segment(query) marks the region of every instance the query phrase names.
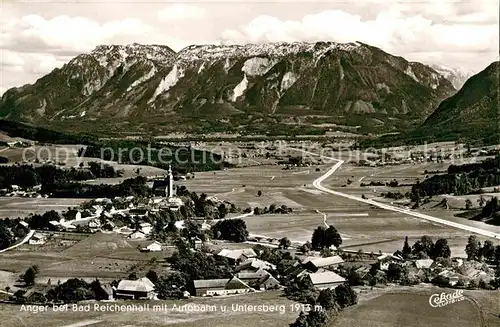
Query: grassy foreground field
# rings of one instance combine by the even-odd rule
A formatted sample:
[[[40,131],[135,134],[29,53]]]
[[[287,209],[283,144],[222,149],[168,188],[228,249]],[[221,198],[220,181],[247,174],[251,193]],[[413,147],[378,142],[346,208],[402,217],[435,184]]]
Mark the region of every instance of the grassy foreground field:
[[[157,326],[196,327],[204,326],[211,327],[225,327],[244,326],[248,327],[281,326],[286,326],[295,320],[298,313],[294,308],[294,302],[282,297],[279,291],[259,293],[221,298],[199,298],[187,300],[171,301],[155,301],[135,302],[135,304],[142,306],[149,303],[149,310],[141,312],[124,311],[114,312],[109,311],[99,312],[95,311],[91,303],[91,312],[75,312],[70,309],[66,312],[54,312],[50,306],[47,312],[34,313],[20,311],[21,306],[1,305],[0,318],[3,327],[35,326],[40,327],[81,327],[85,326],[98,327],[153,327]],[[233,304],[242,305],[265,305],[277,308],[272,312],[262,312],[246,310],[241,310],[232,307]],[[193,307],[183,312],[174,310],[174,304],[181,306],[186,304],[209,305],[210,309],[199,311]],[[133,301],[107,302],[107,304],[130,305]],[[154,311],[153,305],[164,305],[168,310]],[[221,311],[224,306],[228,309],[225,313]]]
[[[434,293],[451,293],[454,290],[436,289],[432,291],[427,291],[415,293],[404,293],[384,294],[380,296],[363,302],[342,312],[339,316],[329,327],[429,327],[454,327],[458,326],[477,327],[489,327],[497,326],[500,321],[498,317],[491,317],[488,307],[484,308],[482,303],[478,308],[476,297],[482,298],[483,302],[488,302],[490,306],[498,299],[499,292],[485,291],[465,291],[466,300],[450,304],[443,307],[434,308],[429,305],[429,297]],[[498,305],[495,312],[498,316]]]

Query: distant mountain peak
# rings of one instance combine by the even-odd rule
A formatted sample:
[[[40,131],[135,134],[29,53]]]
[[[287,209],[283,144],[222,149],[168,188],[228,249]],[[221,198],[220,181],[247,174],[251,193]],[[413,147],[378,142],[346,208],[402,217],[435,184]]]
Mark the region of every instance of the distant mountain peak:
[[[467,79],[474,75],[474,72],[469,70],[464,70],[456,68],[449,67],[449,66],[438,63],[432,63],[428,65],[435,70],[451,82],[454,87],[458,90],[462,88]]]

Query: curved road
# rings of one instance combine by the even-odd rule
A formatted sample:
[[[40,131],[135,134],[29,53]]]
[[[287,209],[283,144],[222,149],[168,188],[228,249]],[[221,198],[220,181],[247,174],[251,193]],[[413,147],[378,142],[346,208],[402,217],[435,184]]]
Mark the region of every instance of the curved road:
[[[6,248],[2,250],[0,250],[0,253],[5,252],[12,249],[16,248],[24,244],[34,235],[35,231],[36,230],[30,230],[29,232],[24,239],[20,242],[10,247]]]
[[[347,194],[332,190],[321,185],[321,183],[337,171],[345,161],[321,155],[300,149],[292,148],[291,149],[330,160],[337,161],[325,174],[318,178],[313,182],[313,186],[317,189],[324,192],[372,205],[381,208],[392,211],[398,212],[444,225],[460,229],[466,231],[493,238],[500,239],[500,233],[498,233],[450,221],[421,213],[377,202],[370,199],[364,199],[353,195]]]

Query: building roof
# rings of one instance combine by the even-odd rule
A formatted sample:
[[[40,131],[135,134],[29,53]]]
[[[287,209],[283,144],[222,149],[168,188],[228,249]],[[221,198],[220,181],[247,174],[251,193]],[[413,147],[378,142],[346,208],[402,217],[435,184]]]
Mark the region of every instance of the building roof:
[[[391,254],[386,254],[388,253],[384,254],[383,254],[377,257],[377,260],[380,261],[387,260],[391,260],[404,261],[404,259],[402,257]]]
[[[195,280],[193,281],[194,285],[194,288],[224,288],[227,283],[230,282],[228,278],[224,279],[219,279],[199,280]]]
[[[323,284],[336,283],[341,283],[346,281],[344,278],[335,273],[330,271],[325,271],[327,272],[313,273],[309,274],[309,278],[310,278],[313,285]]]
[[[429,269],[434,262],[432,259],[421,259],[419,260],[415,260],[415,264],[416,268],[420,269],[425,268]]]
[[[248,258],[256,257],[256,252],[252,249],[241,249],[235,250],[223,249],[216,255],[223,257],[230,258],[228,259],[236,260],[241,259],[242,255]]]
[[[162,246],[160,242],[156,241],[153,242],[146,246],[146,248],[149,248],[153,246],[160,246],[160,247]]]
[[[246,279],[260,279],[271,274],[264,270],[259,270],[255,272],[241,272],[236,274],[236,277],[243,280]]]
[[[121,280],[118,285],[117,287],[117,291],[123,291],[144,292],[149,292],[153,291],[155,286],[154,285],[147,277],[143,277],[143,278],[136,280]]]
[[[314,257],[308,257],[303,260],[302,263],[303,264],[311,263],[312,264],[317,268],[324,267],[332,265],[339,264],[343,263],[345,261],[339,256],[333,256],[324,258]]]
[[[44,234],[38,233],[34,233],[34,234],[31,238],[31,239],[35,239],[44,240],[46,239],[46,236]]]
[[[253,269],[257,270],[261,269],[274,270],[276,269],[276,266],[266,261],[261,260],[256,258],[252,258],[243,262],[239,265],[236,267],[236,271],[240,271],[246,269]]]

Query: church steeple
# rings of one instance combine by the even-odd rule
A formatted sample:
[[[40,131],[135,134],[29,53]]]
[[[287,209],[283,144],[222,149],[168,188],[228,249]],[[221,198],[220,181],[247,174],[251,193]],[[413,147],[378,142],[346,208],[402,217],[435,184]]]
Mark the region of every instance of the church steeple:
[[[172,172],[171,165],[169,165],[168,174],[168,190],[167,194],[168,198],[169,198],[173,197],[173,177]]]

